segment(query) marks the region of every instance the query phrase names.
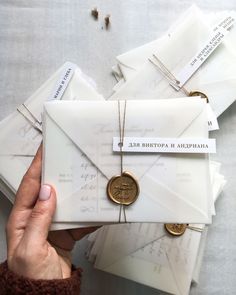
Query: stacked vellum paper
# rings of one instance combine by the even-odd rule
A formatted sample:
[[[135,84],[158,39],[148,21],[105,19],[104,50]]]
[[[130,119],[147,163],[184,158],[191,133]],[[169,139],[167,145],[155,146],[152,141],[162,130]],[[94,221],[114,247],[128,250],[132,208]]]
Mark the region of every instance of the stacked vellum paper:
[[[196,6],[192,6],[161,38],[117,56],[118,64],[111,69],[118,83],[113,88],[113,94],[109,99],[139,99],[148,98],[159,99],[183,96],[192,91],[199,91],[207,95],[209,103],[208,112],[208,131],[220,129],[216,118],[234,102],[235,82],[236,77],[235,64],[235,43],[236,29],[230,25],[224,40],[214,52],[184,85],[184,91],[173,85],[186,62],[198,52],[202,45],[207,44],[207,33],[214,32],[215,27],[224,20],[233,22],[236,15],[233,11],[207,15],[203,15]],[[106,226],[89,236],[88,258],[96,268],[164,291],[173,294],[188,294],[192,282],[198,282],[207,234],[207,227],[203,224],[190,224],[182,236],[173,236],[166,231],[164,224],[138,223],[136,224],[114,225]],[[220,173],[220,163],[210,161],[211,182],[213,191],[213,198],[215,203],[226,182],[224,178]]]
[[[114,93],[107,101],[97,93],[93,83],[75,64],[67,63],[48,80],[23,104],[12,114],[0,123],[1,132],[0,139],[4,144],[0,145],[0,189],[12,203],[21,180],[43,139],[43,161],[42,182],[52,184],[57,189],[57,207],[53,222],[52,229],[61,229],[100,224],[105,226],[89,236],[88,259],[99,269],[174,294],[183,295],[188,294],[192,280],[197,283],[207,234],[207,224],[212,223],[212,217],[216,214],[214,205],[226,182],[220,172],[221,164],[210,160],[209,153],[214,150],[215,144],[214,139],[209,138],[209,131],[220,129],[216,118],[227,109],[235,100],[236,83],[236,52],[234,48],[236,33],[234,26],[234,12],[224,12],[204,16],[196,6],[189,9],[161,38],[117,56],[117,65],[112,68],[118,83],[113,87]],[[114,176],[119,174],[121,169],[120,144],[120,120],[124,122],[123,167],[134,174],[140,187],[140,194],[134,203],[124,208],[120,218],[121,205],[113,203],[107,196],[107,183]],[[167,232],[165,224],[173,223],[177,229],[182,223],[186,224],[182,235],[175,236]],[[119,195],[125,186],[115,192]]]
[[[13,204],[16,192],[20,184],[21,180],[28,168],[38,148],[42,141],[42,118],[43,104],[45,101],[60,100],[71,100],[87,98],[99,100],[104,99],[99,95],[95,89],[94,82],[81,71],[74,63],[67,62],[55,73],[28,99],[24,103],[18,107],[16,111],[6,118],[0,124],[1,132],[0,139],[2,143],[0,149],[0,190]],[[52,224],[52,229],[58,229],[78,227],[77,224],[60,223]]]
[[[192,282],[198,283],[200,270],[207,234],[207,227],[203,224],[189,224],[182,236],[173,236],[166,231],[164,224],[141,223],[105,226],[89,236],[89,245],[87,253],[88,260],[93,263],[96,268],[140,283],[173,294],[188,294]],[[216,162],[211,162],[211,179],[214,195],[215,202],[222,191],[225,184],[224,177],[219,174],[220,164]]]

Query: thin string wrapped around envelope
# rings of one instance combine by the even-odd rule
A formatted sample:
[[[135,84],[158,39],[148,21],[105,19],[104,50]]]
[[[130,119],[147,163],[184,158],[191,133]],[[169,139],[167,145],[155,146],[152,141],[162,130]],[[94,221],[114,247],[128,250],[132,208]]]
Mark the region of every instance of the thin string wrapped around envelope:
[[[124,137],[125,127],[126,111],[127,101],[125,100],[124,110],[123,115],[123,123],[122,125],[121,118],[121,111],[120,102],[118,99],[118,109],[119,125],[119,130],[120,140],[119,145],[120,149],[121,165],[121,175],[123,172],[123,151]]]
[[[118,222],[121,223],[121,216],[123,211],[124,218],[124,222],[127,222],[126,213],[125,208],[135,202],[138,196],[139,192],[139,186],[137,181],[133,175],[129,171],[124,171],[123,166],[123,156],[124,158],[123,145],[124,141],[126,114],[127,102],[125,99],[124,104],[123,119],[121,119],[121,104],[118,99],[118,110],[119,132],[119,136],[120,140],[119,144],[120,152],[120,175],[113,176],[109,181],[107,187],[107,194],[110,200],[120,205]]]
[[[39,133],[42,134],[42,122],[39,121],[24,103],[19,107],[17,108],[17,112],[21,115],[22,115],[25,120]],[[29,157],[31,158],[35,156],[34,154],[12,154],[12,156],[23,157]]]
[[[121,115],[120,102],[118,99],[118,106],[119,124],[120,142],[119,142],[121,162],[121,169],[120,173],[122,176],[123,170],[123,150],[124,136],[125,126],[126,112],[126,108],[127,102],[125,99],[125,103],[123,117],[123,125],[121,122]],[[124,220],[126,223],[127,221],[126,216],[125,207],[123,203],[124,201],[124,197],[121,204],[120,203],[119,218],[119,224],[121,221],[121,214],[123,208]]]
[[[158,57],[154,54],[153,53],[153,57],[155,61],[155,62],[151,59],[150,58],[148,59],[164,76],[174,88],[174,89],[178,88],[180,90],[184,92],[184,94],[190,97],[193,96],[199,96],[205,99],[206,99],[207,103],[209,102],[208,99],[207,95],[200,91],[196,90],[192,91],[188,91],[184,86],[179,87],[180,81],[178,81],[171,71],[166,67]]]
[[[17,110],[26,120],[34,129],[40,133],[42,133],[42,129],[41,128],[42,122],[39,121],[34,115],[27,107],[24,103],[20,106],[25,110],[23,112],[18,106]],[[26,110],[26,114],[25,112]]]
[[[155,61],[148,59],[166,78],[173,87],[173,83],[175,85],[174,89],[179,88],[179,90],[183,91],[185,95],[190,96],[188,97],[195,96],[199,96],[205,99],[208,104],[209,102],[207,95],[202,92],[197,90],[189,92],[184,86],[180,87],[178,86],[180,83],[173,74],[162,62],[154,53],[153,57]],[[166,231],[172,235],[177,236],[184,234],[185,230],[188,228],[192,230],[202,232],[202,229],[198,227],[193,226],[189,226],[189,224],[164,224]]]

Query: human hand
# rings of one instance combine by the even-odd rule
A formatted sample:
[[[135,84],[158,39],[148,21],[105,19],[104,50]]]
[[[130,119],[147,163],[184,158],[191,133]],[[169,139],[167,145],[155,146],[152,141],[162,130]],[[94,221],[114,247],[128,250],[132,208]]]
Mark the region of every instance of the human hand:
[[[56,207],[56,192],[50,185],[41,185],[42,147],[40,147],[30,167],[23,178],[20,186],[17,192],[15,202],[6,227],[8,250],[8,268],[17,274],[32,279],[41,279],[45,280],[69,278],[71,274],[71,260],[70,253],[74,246],[75,242],[98,228],[96,227],[57,231],[48,233]]]

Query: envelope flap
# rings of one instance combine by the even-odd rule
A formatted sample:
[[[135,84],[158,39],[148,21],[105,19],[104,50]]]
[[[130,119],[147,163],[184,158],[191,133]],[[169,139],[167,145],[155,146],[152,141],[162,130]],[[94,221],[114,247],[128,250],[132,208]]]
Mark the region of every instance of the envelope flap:
[[[201,15],[201,12],[197,6],[192,5],[189,9],[182,14],[161,37],[155,40],[138,47],[122,54],[116,57],[118,61],[122,66],[138,71],[142,66],[147,60],[147,59],[151,57],[154,52],[161,47],[171,40],[173,34],[181,28],[186,26],[187,29],[189,29],[189,21],[193,22],[198,23]]]
[[[56,101],[45,103],[45,119],[51,119],[75,144],[107,178],[111,177],[118,174],[120,170],[121,162],[120,154],[112,152],[112,145],[113,137],[119,137],[120,133],[119,127],[122,123],[124,112],[124,101],[121,101],[121,117],[119,122],[119,110],[117,101],[75,101],[71,102]],[[201,99],[180,98],[182,99],[160,100],[151,100],[127,101],[125,116],[125,121],[124,136],[131,137],[167,137],[172,138],[179,137],[186,130],[191,127],[192,122],[198,120],[197,129],[195,125],[192,136],[195,137],[208,137],[205,109],[206,103]],[[125,154],[125,168],[123,169],[134,173],[137,178],[141,177],[157,160],[159,156],[158,154],[139,154],[138,159],[131,154]]]
[[[132,224],[124,224],[114,225],[106,227],[106,234],[104,239],[103,237],[103,247],[101,251],[105,255],[101,255],[99,261],[99,266],[105,269],[120,261],[123,258],[129,255],[131,255],[150,244],[161,239],[166,236],[166,232],[164,228],[163,224],[147,223],[134,223]]]

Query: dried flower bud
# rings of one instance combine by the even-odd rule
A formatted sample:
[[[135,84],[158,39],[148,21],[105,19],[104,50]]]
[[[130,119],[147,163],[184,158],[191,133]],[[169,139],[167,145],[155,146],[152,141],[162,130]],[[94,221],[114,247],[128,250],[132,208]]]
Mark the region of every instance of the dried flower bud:
[[[106,29],[108,29],[110,24],[110,15],[108,15],[104,18],[105,24]]]
[[[99,15],[97,8],[95,8],[91,10],[91,15],[95,18],[93,19],[97,20]]]

